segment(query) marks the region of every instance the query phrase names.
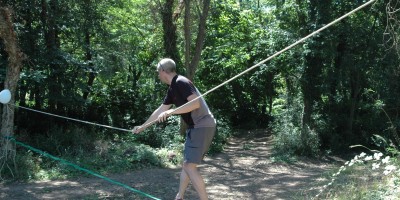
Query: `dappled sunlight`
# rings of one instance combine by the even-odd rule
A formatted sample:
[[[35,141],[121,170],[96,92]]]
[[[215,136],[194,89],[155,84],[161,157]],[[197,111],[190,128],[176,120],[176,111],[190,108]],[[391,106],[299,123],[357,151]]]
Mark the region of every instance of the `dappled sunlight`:
[[[35,182],[31,184],[22,184],[11,185],[3,184],[0,193],[0,197],[3,199],[21,199],[18,197],[31,197],[27,199],[68,199],[72,196],[79,198],[80,197],[87,197],[88,192],[94,195],[107,196],[113,195],[113,190],[117,189],[114,187],[101,187],[102,183],[101,184],[102,180],[91,181],[90,179],[81,179],[83,180],[71,181],[41,181]],[[15,191],[17,187],[18,192],[10,194],[5,194],[9,191]]]
[[[271,135],[264,131],[258,131],[256,135],[254,132],[248,132],[243,136],[238,136],[231,139],[223,152],[212,156],[207,156],[202,164],[198,166],[200,171],[204,178],[210,199],[288,199],[294,197],[308,197],[316,194],[327,181],[323,174],[336,166],[332,162],[318,161],[304,158],[292,163],[285,163],[272,161],[271,147],[272,149]],[[75,199],[90,198],[97,199],[101,198],[144,199],[143,197],[119,186],[94,177],[85,177],[74,180],[46,181],[29,184],[13,184],[0,186],[0,198],[5,199],[21,199],[26,196],[32,199]],[[162,169],[156,168],[139,170],[129,173],[111,175],[107,176],[112,179],[161,199],[170,199],[174,197],[179,185],[180,167]],[[199,199],[193,187],[190,184],[184,199]]]
[[[81,186],[78,182],[74,181],[47,181],[43,182],[36,182],[40,185],[44,184],[52,186]],[[42,187],[44,187],[43,185]]]
[[[229,142],[229,146],[225,149],[224,154],[217,155],[211,159],[207,159],[204,168],[205,174],[209,175],[204,177],[208,180],[211,199],[235,199],[239,198],[246,199],[288,199],[302,193],[316,192],[318,188],[312,188],[311,183],[326,181],[322,176],[323,172],[334,167],[334,165],[320,162],[314,162],[300,161],[292,164],[282,163],[275,163],[271,161],[271,138],[264,134],[256,140],[246,140],[246,138],[236,138]],[[223,193],[230,193],[232,198],[228,197]]]

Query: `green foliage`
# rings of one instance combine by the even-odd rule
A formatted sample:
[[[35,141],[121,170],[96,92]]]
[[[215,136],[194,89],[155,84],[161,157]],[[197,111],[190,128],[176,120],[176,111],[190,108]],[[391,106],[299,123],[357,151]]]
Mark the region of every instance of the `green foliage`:
[[[157,155],[159,158],[162,165],[167,167],[170,166],[178,166],[182,164],[183,160],[183,155],[182,151],[183,145],[181,145],[179,149],[172,149],[162,148],[157,151]]]
[[[0,172],[0,177],[2,181],[5,180],[32,180],[36,179],[38,172],[39,174],[40,167],[37,163],[37,162],[40,158],[36,157],[33,153],[34,152],[26,151],[18,151],[15,158],[15,162],[11,162],[11,160],[5,164],[9,166],[15,167],[14,169],[8,168],[2,168]]]
[[[47,134],[38,135],[34,138],[28,138],[28,135],[22,134],[18,135],[17,140],[23,140],[23,142],[38,149],[84,168],[99,173],[114,173],[143,168],[154,167],[179,165],[182,161],[183,146],[184,138],[179,133],[179,117],[171,117],[167,125],[163,128],[155,126],[144,132],[138,135],[125,135],[105,133],[100,134],[94,130],[85,130],[77,126],[72,126],[68,128],[58,126],[54,126]],[[7,180],[14,179],[34,180],[55,179],[61,179],[73,176],[80,176],[84,173],[62,162],[55,161],[45,156],[32,153],[21,147],[18,152],[16,161],[16,165],[19,169],[16,172],[4,170],[1,173],[2,177]],[[231,133],[230,128],[224,120],[219,119],[217,132],[209,151],[211,155],[222,151]]]
[[[382,1],[372,6],[371,10],[363,9],[346,19],[341,23],[336,24],[318,35],[306,41],[304,45],[282,55],[272,62],[278,64],[282,63],[287,66],[280,67],[279,71],[283,90],[277,89],[279,96],[286,96],[284,104],[280,104],[278,115],[285,113],[284,117],[288,117],[296,120],[286,120],[290,125],[283,125],[277,122],[272,125],[276,130],[283,129],[275,126],[282,126],[290,130],[294,127],[304,136],[298,142],[309,145],[308,149],[321,148],[329,151],[340,152],[350,145],[356,143],[372,145],[371,134],[378,132],[384,132],[392,137],[397,125],[388,129],[388,121],[398,122],[396,115],[388,114],[388,120],[376,105],[377,98],[381,100],[386,107],[395,108],[397,103],[389,105],[385,103],[392,97],[382,99],[378,94],[383,94],[399,87],[392,85],[393,81],[386,81],[399,73],[387,73],[392,70],[398,70],[389,65],[383,68],[382,63],[400,61],[389,55],[383,59],[375,59],[385,51],[379,47],[380,40],[375,38],[383,35],[384,27],[384,16],[376,10],[382,9]],[[322,4],[316,2],[298,1],[273,1],[278,6],[273,11],[278,20],[276,24],[278,31],[273,40],[285,43],[301,38],[356,7],[360,3],[345,1],[340,3],[327,1]],[[316,142],[307,143],[307,133],[314,133]],[[354,39],[357,34],[364,37],[360,40]],[[382,89],[382,93],[375,90]],[[368,91],[374,91],[372,95]],[[290,133],[295,131],[286,131]]]
[[[210,20],[208,26],[208,33],[203,53],[204,57],[204,67],[199,68],[198,73],[198,77],[207,77],[207,79],[199,79],[203,85],[215,86],[230,78],[255,64],[258,61],[266,57],[270,51],[264,51],[269,48],[268,40],[270,36],[267,29],[259,23],[264,23],[263,17],[261,13],[257,13],[257,9],[248,9],[232,1],[219,1],[210,9]],[[208,100],[209,104],[221,111],[231,121],[233,126],[244,126],[253,128],[266,126],[270,118],[267,112],[268,102],[269,98],[273,98],[275,94],[273,87],[274,81],[265,77],[273,77],[273,72],[266,70],[253,75],[245,75],[233,81],[224,87],[220,88],[218,92],[210,94]],[[265,20],[268,20],[269,16],[267,14]],[[218,98],[223,95],[226,98]]]
[[[27,141],[42,150],[56,155],[70,155],[72,156],[79,155],[83,152],[90,152],[95,149],[95,145],[94,141],[102,139],[102,135],[97,133],[96,130],[86,130],[78,126],[73,125],[68,127],[54,126],[50,129],[48,133],[39,135]]]
[[[160,162],[157,156],[156,155],[156,151],[152,148],[146,145],[141,144],[137,144],[133,149],[129,149],[125,151],[125,153],[127,161],[135,165],[144,166],[160,166]],[[127,151],[132,151],[131,155],[130,152]]]
[[[217,118],[217,129],[208,153],[212,155],[217,153],[222,152],[228,140],[228,138],[232,136],[232,129],[227,122],[227,120],[223,118],[218,118],[218,116],[214,116]]]
[[[35,148],[46,150],[45,152],[71,163],[92,171],[96,173],[118,173],[136,169],[155,167],[176,165],[181,163],[181,151],[177,147],[173,149],[161,148],[153,148],[147,145],[138,143],[136,137],[132,135],[123,137],[116,135],[111,139],[94,139],[90,144],[81,134],[80,130],[76,128],[75,133],[69,132],[69,135],[65,134],[58,134],[49,138],[41,137],[42,142],[38,143]],[[10,166],[16,167],[16,170],[10,170],[4,169],[1,173],[1,177],[5,180],[35,180],[62,179],[75,176],[88,175],[63,162],[53,160],[48,157],[34,153],[19,146],[15,164],[10,162]],[[60,141],[57,147],[52,148],[48,146],[48,141],[54,142],[56,140]],[[27,141],[23,141],[29,145],[35,146]],[[77,137],[71,137],[72,134]],[[67,148],[61,148],[62,145]],[[56,133],[55,129],[52,133]],[[62,130],[57,131],[62,133]]]
[[[398,51],[392,51],[397,37],[395,30],[387,33],[387,27],[398,27],[399,21],[387,19],[387,1],[378,1],[373,5],[361,10],[302,44],[286,52],[211,93],[206,98],[211,109],[217,117],[219,126],[210,152],[220,152],[230,134],[231,127],[244,127],[252,129],[259,127],[271,127],[275,135],[277,155],[309,154],[314,155],[321,150],[337,152],[352,144],[371,146],[380,142],[370,136],[379,133],[396,145],[396,137],[399,124],[400,92]],[[159,58],[164,55],[162,21],[157,2],[140,0],[94,1],[46,1],[10,0],[3,2],[14,9],[15,26],[22,51],[29,57],[22,69],[16,99],[16,104],[43,111],[112,126],[131,128],[144,122],[162,101],[166,88],[157,78],[154,67]],[[363,1],[302,1],[286,0],[244,1],[224,0],[211,3],[203,54],[194,81],[200,90],[204,92],[218,85],[358,6]],[[20,109],[16,111],[16,132],[26,132],[22,140],[51,153],[73,157],[97,150],[96,142],[106,146],[116,138],[126,138],[126,133],[105,130],[76,125],[44,115]],[[163,156],[180,149],[184,138],[177,134],[179,120],[173,117],[168,123],[154,126],[136,138],[135,142],[164,150]],[[131,161],[120,161],[121,168],[129,168],[131,162],[157,164],[152,156],[154,151],[139,151],[142,156],[130,157]],[[7,64],[7,55],[1,49],[0,74],[4,74]],[[183,55],[184,37],[178,28],[178,54]],[[127,146],[119,148],[112,145],[108,148],[121,154]],[[36,162],[31,162],[33,170],[40,171]],[[118,163],[118,156],[106,159]],[[396,148],[385,143],[381,148]],[[54,163],[48,162],[48,167],[57,167]],[[106,166],[93,160],[93,165]],[[389,19],[397,19],[394,11]],[[391,9],[398,10],[398,5],[391,5]],[[176,22],[179,27],[182,20],[178,18]]]
[[[333,173],[329,179],[330,182],[323,186],[319,193],[311,198],[316,199],[392,199],[398,197],[400,193],[399,186],[399,164],[398,157],[384,156],[381,152],[377,152],[372,154],[367,154],[363,152],[360,154],[355,156],[351,161],[347,161],[336,173]]]
[[[180,117],[178,116],[173,116],[167,119],[169,121],[162,124],[157,124],[148,128],[142,133],[137,136],[137,140],[142,143],[149,145],[155,148],[169,148],[173,149],[175,148],[177,144],[181,143],[184,139],[184,137],[179,134],[179,129]]]
[[[179,128],[180,118],[175,116],[170,117],[167,123],[163,125],[165,127],[156,126],[150,127],[142,133],[137,136],[137,140],[141,143],[149,145],[156,148],[164,148],[176,151],[183,151],[183,145],[185,137],[179,134]],[[217,120],[217,129],[208,153],[213,154],[218,153],[222,151],[228,139],[231,135],[232,130],[226,120],[226,119],[215,116]]]
[[[272,131],[274,134],[274,157],[278,158],[278,160],[290,160],[292,156],[298,155],[315,156],[319,155],[321,142],[319,137],[318,130],[314,130],[307,128],[303,129],[301,125],[301,107],[299,99],[292,99],[290,107],[285,107],[287,100],[287,96],[283,96],[285,98],[276,99],[274,103],[274,110],[281,110],[274,115],[274,121],[271,125]],[[316,119],[319,117],[316,115],[312,116]],[[322,119],[314,121],[319,121],[322,123]]]
[[[274,132],[275,133],[274,140],[274,147],[275,155],[283,156],[300,155],[317,156],[320,151],[320,144],[318,136],[314,131],[307,129],[307,133],[304,133],[308,136],[305,141],[302,137],[302,132],[301,128],[295,126],[291,123],[287,121],[279,121],[279,125],[275,125]]]

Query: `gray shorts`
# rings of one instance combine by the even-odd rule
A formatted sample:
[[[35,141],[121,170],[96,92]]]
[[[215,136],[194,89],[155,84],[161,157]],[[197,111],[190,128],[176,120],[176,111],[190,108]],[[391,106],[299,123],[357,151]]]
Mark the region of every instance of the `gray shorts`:
[[[204,156],[207,152],[210,146],[216,130],[216,127],[204,127],[200,128],[196,128],[188,129],[186,132],[186,138],[184,150],[184,162],[189,163],[191,163],[200,164],[203,159]]]

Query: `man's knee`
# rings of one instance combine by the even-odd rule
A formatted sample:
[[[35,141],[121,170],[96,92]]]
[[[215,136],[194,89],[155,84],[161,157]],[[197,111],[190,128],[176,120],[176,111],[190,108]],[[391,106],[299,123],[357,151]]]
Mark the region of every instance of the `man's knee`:
[[[184,162],[182,167],[186,172],[190,172],[191,171],[197,170],[197,164],[194,163],[190,163]]]

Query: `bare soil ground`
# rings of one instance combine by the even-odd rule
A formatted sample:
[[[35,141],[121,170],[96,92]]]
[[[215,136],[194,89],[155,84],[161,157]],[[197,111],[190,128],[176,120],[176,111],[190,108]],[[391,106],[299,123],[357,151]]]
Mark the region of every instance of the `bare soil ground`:
[[[203,164],[199,168],[205,180],[210,199],[221,200],[228,200],[247,199],[251,200],[288,199],[310,199],[328,182],[326,174],[343,163],[338,159],[315,160],[302,158],[291,164],[271,161],[271,154],[272,142],[270,136],[263,130],[250,131],[242,136],[232,138],[223,152],[217,155],[206,158]],[[0,184],[0,199],[30,200],[45,199],[152,199],[138,194],[125,188],[96,177],[84,177],[78,179],[51,181],[40,181],[29,183],[20,183]],[[170,200],[174,199],[179,183],[180,167],[176,168],[139,170],[130,173],[107,175],[107,177],[163,200]],[[186,200],[198,199],[193,187],[189,186],[185,196]]]

